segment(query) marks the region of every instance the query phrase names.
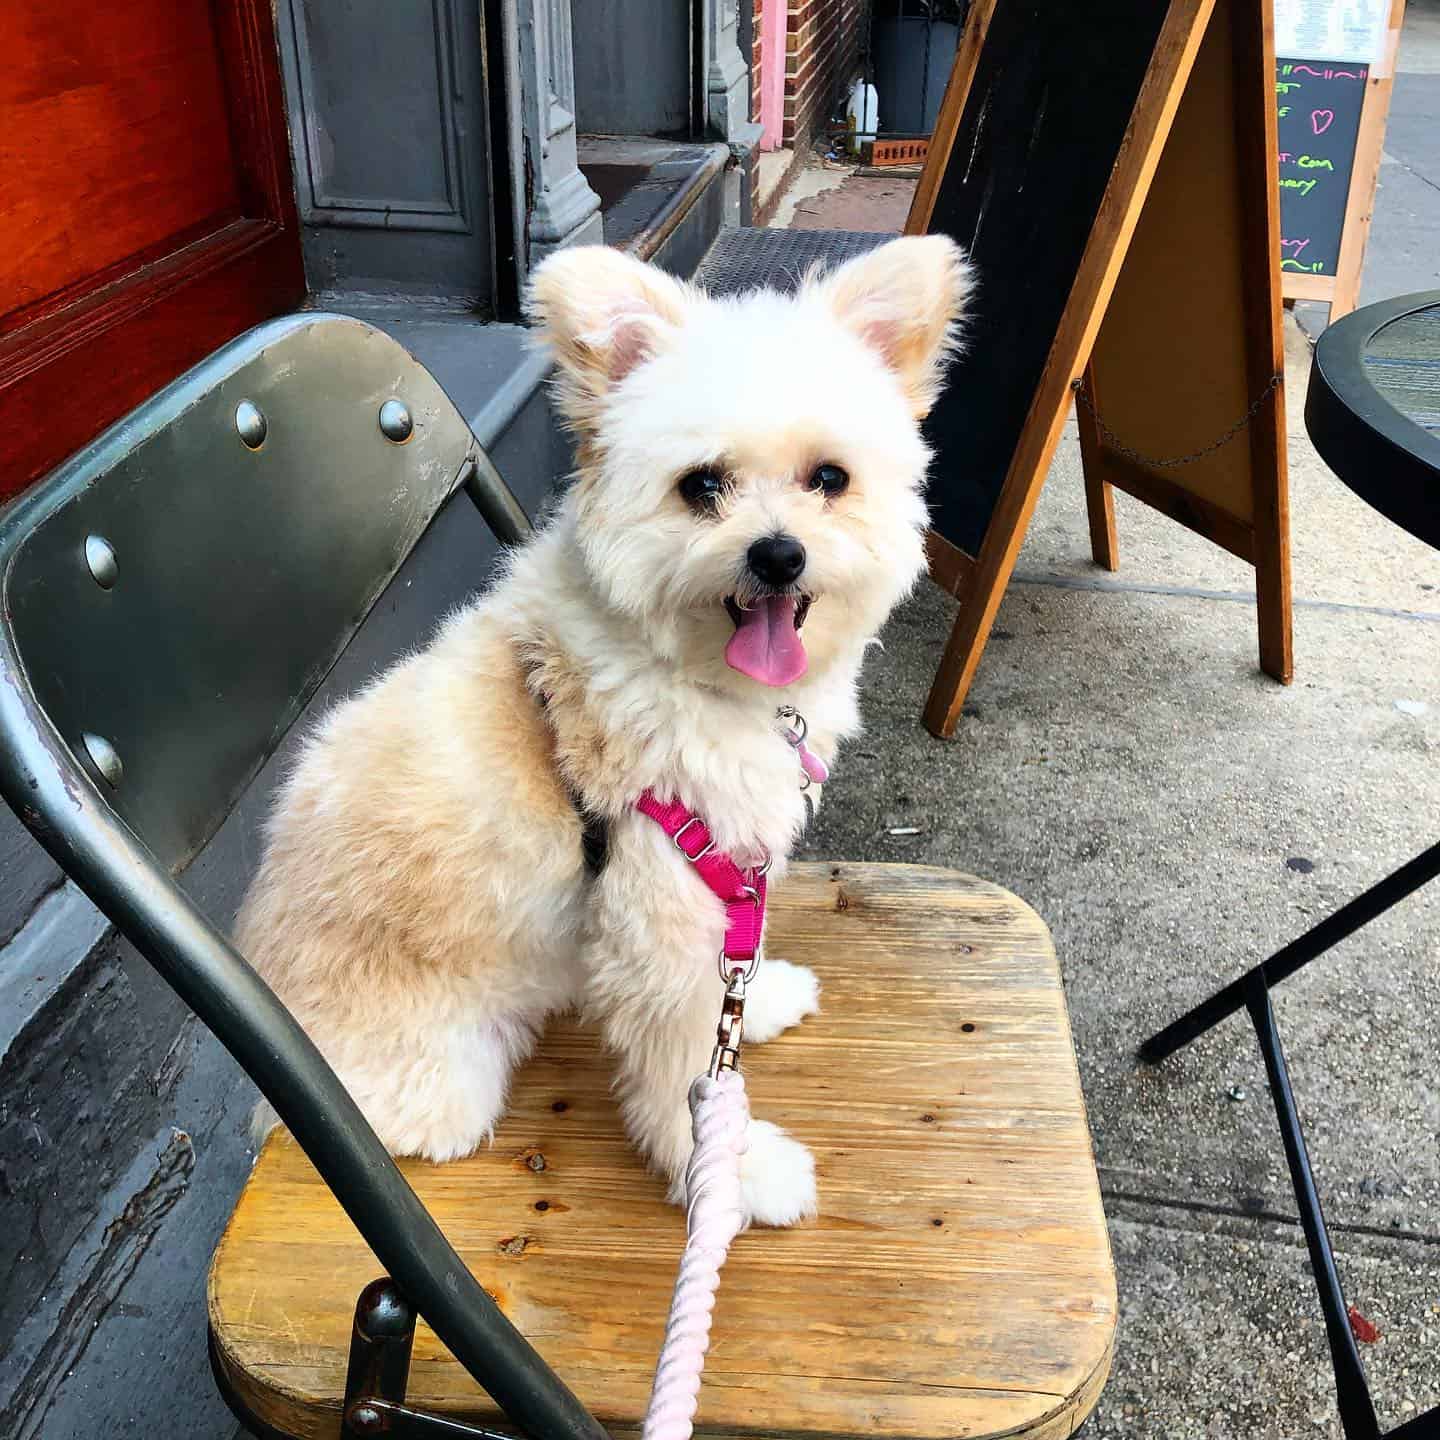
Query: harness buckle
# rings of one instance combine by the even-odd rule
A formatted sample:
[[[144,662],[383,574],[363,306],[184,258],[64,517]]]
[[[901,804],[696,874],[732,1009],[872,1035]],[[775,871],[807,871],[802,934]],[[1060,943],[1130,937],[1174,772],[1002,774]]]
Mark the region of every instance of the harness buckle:
[[[715,842],[712,838],[701,850],[693,855],[686,851],[681,843],[681,838],[692,826],[703,825],[703,821],[697,816],[693,816],[680,826],[672,838],[674,845],[691,864],[695,864],[715,850]]]

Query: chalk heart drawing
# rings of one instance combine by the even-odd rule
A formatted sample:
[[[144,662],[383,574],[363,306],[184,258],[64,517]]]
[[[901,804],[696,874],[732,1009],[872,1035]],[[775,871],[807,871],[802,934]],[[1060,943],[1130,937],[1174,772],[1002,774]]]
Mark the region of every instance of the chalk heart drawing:
[[[1318,136],[1326,132],[1333,123],[1335,116],[1333,110],[1323,109],[1313,110],[1311,117],[1313,132]]]

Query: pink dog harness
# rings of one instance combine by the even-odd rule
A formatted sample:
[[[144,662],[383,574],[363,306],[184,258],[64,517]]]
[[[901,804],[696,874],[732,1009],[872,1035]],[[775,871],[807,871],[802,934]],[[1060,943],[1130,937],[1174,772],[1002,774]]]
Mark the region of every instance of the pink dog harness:
[[[754,964],[760,948],[764,922],[769,860],[759,867],[741,868],[728,853],[719,851],[705,821],[678,801],[663,802],[647,789],[636,802],[636,809],[659,824],[711,891],[726,905],[727,926],[722,955],[722,967],[748,969]]]
[[[717,850],[713,837],[704,820],[677,800],[665,803],[647,789],[634,804],[636,809],[659,824],[710,889],[726,905],[727,927],[721,958],[722,977],[728,980],[732,969],[745,969],[749,980],[757,961],[763,932],[766,898],[766,876],[771,864],[768,858],[761,867],[743,868],[728,854]],[[807,727],[803,717],[791,705],[778,709],[776,717],[787,723],[781,734],[796,751],[804,777],[802,788],[829,780],[828,766],[806,745]]]

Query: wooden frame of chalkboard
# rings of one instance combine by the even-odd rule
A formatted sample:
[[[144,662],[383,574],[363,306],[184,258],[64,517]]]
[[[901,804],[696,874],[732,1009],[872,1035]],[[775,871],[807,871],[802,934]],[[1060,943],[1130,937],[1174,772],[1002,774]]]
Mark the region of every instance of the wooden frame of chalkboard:
[[[1299,203],[1282,204],[1281,279],[1283,298],[1329,302],[1331,322],[1354,309],[1358,302],[1362,269],[1372,216],[1406,0],[1391,0],[1383,49],[1369,63],[1280,56],[1277,62],[1277,87],[1282,110],[1291,101],[1303,136],[1307,120],[1318,139],[1327,139],[1343,129],[1347,154],[1339,157],[1303,153],[1299,144],[1290,152],[1283,143],[1287,126],[1282,123],[1281,178],[1302,187],[1307,178],[1314,177],[1322,186],[1333,178],[1333,171],[1313,167],[1314,161],[1333,166],[1336,158],[1349,161],[1348,185],[1338,226],[1330,219],[1324,244],[1316,248],[1309,234],[1299,234]],[[1319,92],[1327,85],[1342,93],[1352,84],[1362,88],[1357,125],[1345,127],[1344,101]],[[1307,173],[1284,174],[1288,166],[1299,166],[1312,161]]]
[[[1270,0],[1093,0],[1085,6],[1056,7],[1043,0],[974,0],[906,232],[941,230],[968,247],[980,275],[969,322],[969,343],[926,427],[937,457],[932,472],[931,575],[962,602],[926,707],[925,723],[938,736],[953,734],[1079,382],[1103,336],[1105,359],[1089,397],[1117,444],[1100,445],[1098,425],[1084,446],[1094,548],[1100,563],[1116,559],[1109,486],[1117,485],[1258,566],[1262,667],[1282,682],[1290,679],[1290,608],[1283,395],[1273,37]],[[1158,448],[1162,462],[1208,446],[1248,413],[1247,424],[1202,463],[1134,467],[1162,472],[1142,480],[1119,467],[1124,452]],[[1217,125],[1208,148],[1167,144],[1178,118],[1188,137],[1201,110]],[[1222,177],[1186,199],[1183,181],[1195,165]],[[1186,268],[1156,265],[1167,239],[1185,256]],[[1187,287],[1183,323],[1172,321],[1173,296]],[[1218,466],[1230,478],[1218,500],[1209,485]],[[1134,312],[1129,298],[1148,294],[1149,311]],[[1229,112],[1215,111],[1215,94],[1228,98]],[[1143,380],[1143,407],[1128,391]],[[1146,207],[1155,185],[1166,202]],[[1117,291],[1122,309],[1106,325]],[[1223,504],[1244,497],[1233,516]]]
[[[1119,568],[1110,489],[1121,488],[1255,567],[1260,668],[1283,684],[1293,672],[1286,443],[1283,398],[1274,377],[1283,377],[1284,358],[1275,241],[1280,229],[1275,104],[1253,81],[1274,74],[1273,35],[1240,0],[1220,0],[1206,32],[1087,368],[1086,384],[1093,411],[1082,407],[1078,416],[1095,562],[1110,570]],[[1099,429],[1097,414],[1132,447],[1160,459],[1160,464],[1118,450]],[[1227,445],[1195,455],[1251,411],[1254,417]],[[1205,273],[1204,284],[1176,285],[1176,276],[1196,274]],[[1176,335],[1184,337],[1184,356],[1175,354]],[[1152,319],[1164,312],[1163,331]]]

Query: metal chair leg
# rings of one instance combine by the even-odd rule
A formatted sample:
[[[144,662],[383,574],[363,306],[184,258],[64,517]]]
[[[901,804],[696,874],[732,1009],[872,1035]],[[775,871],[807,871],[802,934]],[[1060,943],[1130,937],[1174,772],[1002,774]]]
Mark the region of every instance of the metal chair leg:
[[[1379,1440],[1380,1433],[1363,1366],[1349,1320],[1347,1308],[1301,1127],[1268,989],[1263,976],[1255,971],[1247,978],[1245,1002],[1262,1050],[1293,1188],[1323,1312],[1336,1383],[1340,1415],[1347,1440]]]
[[[417,1411],[405,1404],[417,1313],[391,1278],[381,1277],[362,1290],[355,1312],[342,1413],[341,1440],[468,1440],[509,1440],[499,1433],[443,1416]]]
[[[1270,989],[1440,874],[1440,841],[1425,851],[1293,941],[1246,974],[1230,984],[1144,1042],[1140,1048],[1140,1058],[1148,1063],[1159,1063],[1226,1018],[1247,1006],[1250,985],[1258,975]]]
[[[371,1282],[361,1293],[355,1310],[342,1415],[342,1435],[345,1439],[375,1432],[380,1421],[372,1415],[374,1400],[401,1402],[405,1400],[417,1313],[390,1278],[386,1277]]]

